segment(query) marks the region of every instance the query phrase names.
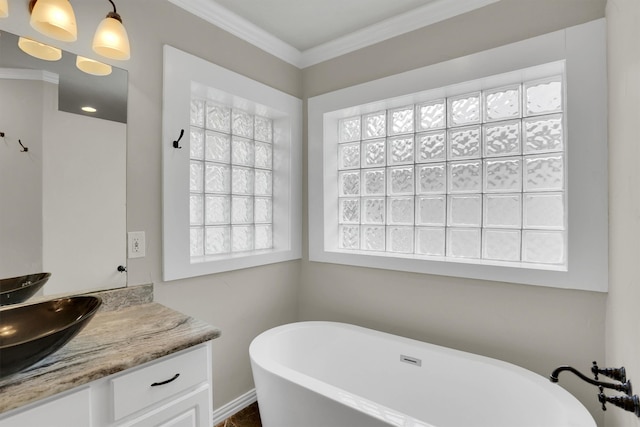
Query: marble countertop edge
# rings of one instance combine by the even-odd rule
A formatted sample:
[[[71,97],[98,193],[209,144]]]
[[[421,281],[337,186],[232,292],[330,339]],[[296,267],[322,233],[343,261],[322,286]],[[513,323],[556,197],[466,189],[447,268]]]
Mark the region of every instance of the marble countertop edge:
[[[0,416],[7,412],[88,383],[129,369],[219,337],[221,333],[217,328],[157,303],[146,303],[116,310],[99,312],[80,333],[62,348],[31,367],[0,380]]]

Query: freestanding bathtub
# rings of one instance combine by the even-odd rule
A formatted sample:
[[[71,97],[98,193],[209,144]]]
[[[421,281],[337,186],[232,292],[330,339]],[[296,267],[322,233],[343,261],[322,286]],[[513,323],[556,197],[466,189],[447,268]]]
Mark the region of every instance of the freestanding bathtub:
[[[256,337],[250,345],[250,356],[263,427],[374,427],[391,426],[414,427],[596,427],[595,421],[579,401],[560,386],[537,374],[509,363],[347,324],[328,322],[301,322],[273,328]]]

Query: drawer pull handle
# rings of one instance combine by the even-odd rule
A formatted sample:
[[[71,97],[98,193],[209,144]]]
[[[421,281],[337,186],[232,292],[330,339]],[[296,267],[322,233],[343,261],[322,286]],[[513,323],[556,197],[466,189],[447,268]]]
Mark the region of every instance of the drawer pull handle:
[[[167,380],[160,382],[155,382],[151,384],[151,387],[165,385],[172,382],[177,379],[180,375],[181,374],[177,373],[173,377]]]

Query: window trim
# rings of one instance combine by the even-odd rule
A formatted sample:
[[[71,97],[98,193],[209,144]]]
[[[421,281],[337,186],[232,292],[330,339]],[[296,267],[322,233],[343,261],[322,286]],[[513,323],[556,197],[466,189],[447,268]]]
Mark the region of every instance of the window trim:
[[[313,97],[308,101],[309,137],[309,258],[314,261],[414,272],[564,288],[606,292],[608,285],[607,138],[606,41],[605,19],[595,21],[489,50]],[[464,260],[427,260],[416,257],[380,256],[336,250],[329,228],[337,200],[327,202],[317,194],[327,195],[331,185],[335,186],[337,170],[329,162],[330,156],[336,156],[324,142],[325,136],[336,134],[331,113],[358,105],[367,105],[372,111],[400,105],[407,102],[401,97],[458,84],[459,94],[472,90],[464,82],[495,76],[557,61],[565,61],[567,149],[568,247],[567,271],[543,270]],[[381,99],[393,99],[397,104],[379,104]],[[350,115],[361,113],[354,108]]]
[[[163,107],[163,280],[167,281],[287,261],[301,258],[302,164],[302,100],[168,45],[163,46]],[[273,236],[274,248],[270,250],[258,250],[207,257],[201,262],[192,263],[189,248],[189,157],[188,140],[190,121],[190,103],[192,90],[201,91],[211,98],[243,110],[253,110],[260,115],[269,114],[274,120],[274,151],[273,156],[274,178]],[[182,139],[183,150],[174,148],[172,143],[179,135],[180,129],[184,129],[187,137]]]

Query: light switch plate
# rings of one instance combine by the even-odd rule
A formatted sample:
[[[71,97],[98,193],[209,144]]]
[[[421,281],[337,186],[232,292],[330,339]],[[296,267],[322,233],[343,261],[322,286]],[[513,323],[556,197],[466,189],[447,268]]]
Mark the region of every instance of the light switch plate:
[[[138,258],[145,257],[146,252],[145,239],[145,231],[137,231],[135,232],[128,232],[128,258]]]

